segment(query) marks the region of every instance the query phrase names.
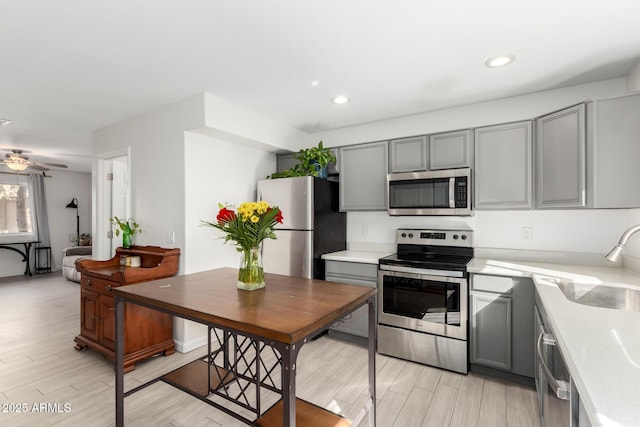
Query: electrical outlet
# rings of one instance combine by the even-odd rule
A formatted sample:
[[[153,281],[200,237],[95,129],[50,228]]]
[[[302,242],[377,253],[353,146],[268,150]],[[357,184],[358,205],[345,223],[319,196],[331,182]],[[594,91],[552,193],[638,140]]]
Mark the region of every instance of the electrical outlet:
[[[367,238],[369,237],[370,231],[370,226],[367,224],[363,224],[361,229],[361,233],[362,237]]]
[[[175,243],[175,232],[171,231],[172,232],[168,232],[166,236],[166,241],[169,243]]]
[[[532,241],[533,239],[533,231],[532,227],[521,227],[521,240],[524,241]]]

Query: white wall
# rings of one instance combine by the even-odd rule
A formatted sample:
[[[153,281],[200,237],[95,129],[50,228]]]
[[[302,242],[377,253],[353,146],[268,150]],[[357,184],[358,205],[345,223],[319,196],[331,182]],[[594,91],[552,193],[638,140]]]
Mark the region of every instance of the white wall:
[[[564,210],[537,211],[499,211],[495,212],[477,211],[472,218],[446,217],[388,217],[385,212],[349,212],[348,217],[348,241],[351,246],[363,243],[374,243],[389,244],[395,242],[395,229],[403,227],[435,226],[457,222],[463,222],[475,229],[476,247],[542,250],[556,250],[576,252],[606,253],[624,230],[634,221],[629,210]],[[621,95],[626,93],[626,78],[611,80],[452,108],[418,115],[345,128],[316,134],[316,139],[322,139],[327,146],[336,146],[489,125],[533,118],[587,100]],[[533,231],[533,241],[522,241],[521,227],[531,227]],[[362,234],[362,225],[367,225],[369,230],[368,237]]]
[[[297,151],[301,148],[318,143],[310,135],[267,117],[207,93],[205,97],[205,125],[208,130],[209,135],[220,139],[270,151]]]
[[[242,202],[256,200],[256,182],[274,171],[276,167],[275,155],[260,149],[243,146],[193,133],[186,133],[185,138],[185,165],[187,165],[185,175],[185,216],[186,248],[184,272],[191,273],[219,267],[237,267],[240,258],[232,243],[223,244],[222,233],[215,228],[201,226],[201,220],[213,222],[218,211],[218,203],[228,203],[237,207]]]
[[[201,127],[204,121],[203,105],[203,96],[200,95],[129,119],[125,121],[100,129],[93,134],[93,149],[94,157],[104,153],[114,152],[127,147],[131,147],[130,172],[131,188],[131,215],[141,226],[143,234],[136,234],[134,243],[138,245],[151,245],[184,248],[184,230],[185,226],[184,209],[185,203],[184,132],[189,129]],[[175,234],[175,243],[168,243],[166,234],[172,230]],[[93,186],[94,198],[96,191],[98,177],[94,177]],[[99,241],[107,236],[95,236]],[[181,256],[181,270],[185,258]]]
[[[52,178],[45,178],[45,194],[49,221],[52,252],[52,270],[60,270],[62,262],[62,249],[69,246],[74,246],[75,242],[69,242],[69,234],[76,234],[76,210],[64,208],[74,197],[78,199],[79,204],[80,228],[80,233],[91,232],[92,207],[91,202],[91,174],[86,173],[51,170],[46,173]],[[3,249],[0,253],[0,277],[23,275],[25,267],[21,256],[15,252]]]

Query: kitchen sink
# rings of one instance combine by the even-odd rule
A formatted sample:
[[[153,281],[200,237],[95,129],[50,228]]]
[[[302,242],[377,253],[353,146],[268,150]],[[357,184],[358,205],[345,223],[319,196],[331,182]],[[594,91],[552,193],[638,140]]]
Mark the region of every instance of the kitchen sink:
[[[596,284],[579,282],[570,280],[555,280],[558,286],[568,300],[581,304],[590,306],[630,311],[640,311],[640,289],[608,285],[605,283]]]

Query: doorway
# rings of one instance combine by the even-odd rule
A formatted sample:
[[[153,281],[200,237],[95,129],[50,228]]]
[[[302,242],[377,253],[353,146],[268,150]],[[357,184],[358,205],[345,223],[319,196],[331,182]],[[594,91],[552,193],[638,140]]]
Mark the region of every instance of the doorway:
[[[122,219],[128,219],[131,215],[130,155],[130,147],[125,149],[103,154],[97,156],[96,198],[95,202],[96,210],[96,222],[94,226],[94,259],[106,260],[112,258],[115,254],[115,249],[121,245],[121,239],[115,236],[115,229],[110,222],[111,217],[116,216]]]

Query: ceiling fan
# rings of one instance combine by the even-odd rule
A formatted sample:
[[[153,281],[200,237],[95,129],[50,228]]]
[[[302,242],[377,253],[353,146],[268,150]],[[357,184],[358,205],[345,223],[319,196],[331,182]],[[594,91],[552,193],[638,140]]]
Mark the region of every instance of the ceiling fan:
[[[38,161],[31,161],[25,153],[30,153],[29,151],[20,149],[8,149],[12,151],[5,154],[5,159],[0,161],[3,164],[12,170],[17,172],[30,168],[40,171],[47,171],[50,167],[61,168],[67,168],[68,166],[64,164],[60,164]]]

